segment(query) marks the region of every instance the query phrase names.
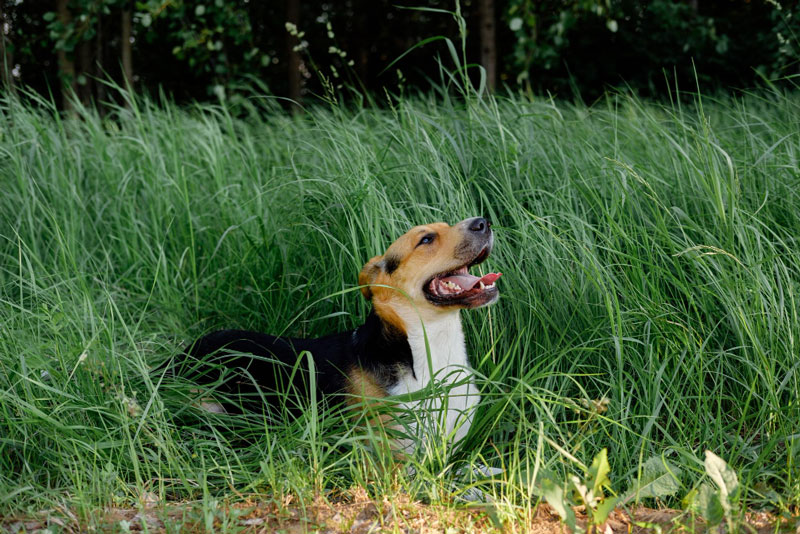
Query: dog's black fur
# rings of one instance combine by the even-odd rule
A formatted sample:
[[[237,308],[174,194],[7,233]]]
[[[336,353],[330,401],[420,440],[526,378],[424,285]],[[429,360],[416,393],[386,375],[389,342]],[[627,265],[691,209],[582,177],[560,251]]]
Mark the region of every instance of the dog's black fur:
[[[293,411],[297,406],[286,406],[285,402],[295,396],[307,397],[311,383],[309,361],[298,357],[307,351],[312,356],[316,388],[321,396],[340,403],[347,392],[347,382],[354,365],[368,372],[384,388],[394,383],[402,369],[414,369],[411,350],[405,336],[387,327],[374,311],[369,314],[365,323],[354,330],[340,332],[313,339],[278,337],[247,330],[223,330],[214,332],[200,338],[185,349],[180,374],[191,376],[197,383],[214,386],[215,391],[238,398],[241,404],[250,409],[264,401],[275,409]],[[224,403],[227,410],[238,410],[239,406]]]

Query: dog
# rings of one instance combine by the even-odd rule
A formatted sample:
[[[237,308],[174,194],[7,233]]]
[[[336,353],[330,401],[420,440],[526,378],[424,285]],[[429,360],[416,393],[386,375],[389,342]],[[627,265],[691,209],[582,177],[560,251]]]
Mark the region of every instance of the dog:
[[[196,378],[238,398],[249,398],[249,406],[267,403],[274,410],[293,412],[295,407],[286,404],[294,395],[307,396],[311,387],[315,387],[317,396],[333,401],[355,404],[364,399],[378,399],[417,392],[427,387],[433,378],[445,382],[447,392],[424,403],[425,411],[435,413],[436,429],[414,427],[424,433],[439,432],[454,442],[461,440],[469,430],[474,410],[479,398],[468,359],[459,310],[479,308],[495,302],[500,295],[494,283],[503,273],[490,273],[479,277],[469,274],[469,268],[488,259],[494,242],[490,221],[476,216],[451,226],[442,222],[416,226],[398,239],[381,255],[373,257],[365,264],[358,277],[363,296],[372,302],[372,309],[364,323],[354,330],[337,333],[314,339],[279,337],[244,330],[222,330],[205,335],[186,348],[185,353]],[[418,410],[420,401],[402,402],[406,409]],[[414,438],[399,443],[401,449],[412,450]],[[303,364],[303,355],[312,357],[313,367]],[[217,404],[206,402],[206,408],[220,412]]]

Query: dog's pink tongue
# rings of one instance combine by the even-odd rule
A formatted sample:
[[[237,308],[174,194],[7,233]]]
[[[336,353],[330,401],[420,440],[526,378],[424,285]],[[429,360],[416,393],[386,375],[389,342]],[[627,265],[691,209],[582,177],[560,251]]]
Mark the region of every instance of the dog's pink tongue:
[[[492,285],[503,273],[489,273],[481,277],[479,277],[467,274],[454,275],[442,278],[442,282],[451,282],[458,285],[464,290],[471,290],[481,282],[485,285]]]
[[[502,276],[502,273],[489,273],[481,277],[479,281],[483,282],[485,285],[489,285],[493,284],[496,280]]]

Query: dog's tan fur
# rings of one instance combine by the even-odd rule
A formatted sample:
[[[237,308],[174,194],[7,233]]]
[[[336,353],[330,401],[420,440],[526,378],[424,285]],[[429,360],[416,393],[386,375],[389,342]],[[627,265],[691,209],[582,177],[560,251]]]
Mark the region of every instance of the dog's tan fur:
[[[460,267],[464,261],[456,258],[456,251],[463,238],[463,230],[442,222],[438,222],[415,227],[399,238],[388,248],[385,254],[371,258],[361,270],[358,281],[365,298],[372,299],[375,311],[387,323],[405,334],[407,326],[402,318],[417,315],[423,320],[453,311],[432,305],[425,297],[422,290],[424,283],[439,273]],[[433,241],[427,246],[417,246],[420,239],[427,234],[434,235]],[[396,267],[390,274],[381,264],[388,261],[396,263]]]

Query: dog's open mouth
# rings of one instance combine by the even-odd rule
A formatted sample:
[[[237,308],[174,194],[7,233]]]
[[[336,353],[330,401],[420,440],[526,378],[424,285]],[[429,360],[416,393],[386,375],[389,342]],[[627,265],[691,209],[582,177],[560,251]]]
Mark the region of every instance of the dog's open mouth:
[[[470,266],[479,263],[489,255],[482,251],[478,258],[470,263],[455,270],[439,274],[426,283],[423,289],[427,299],[437,305],[459,305],[469,307],[475,307],[487,304],[496,299],[499,293],[494,283],[503,273],[489,273],[480,277],[469,274],[468,270]]]

